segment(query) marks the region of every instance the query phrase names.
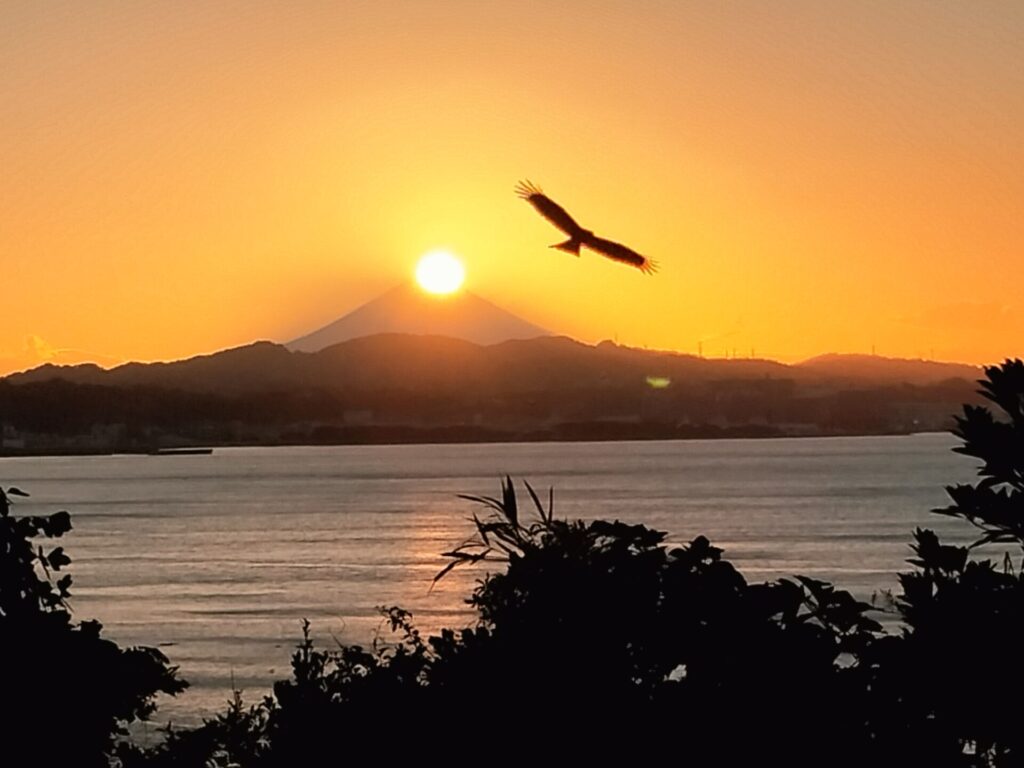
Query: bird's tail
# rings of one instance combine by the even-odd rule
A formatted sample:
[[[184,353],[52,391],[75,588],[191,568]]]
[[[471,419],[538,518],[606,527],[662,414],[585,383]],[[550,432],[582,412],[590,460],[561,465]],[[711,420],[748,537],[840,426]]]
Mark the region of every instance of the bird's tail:
[[[575,255],[578,257],[580,254],[580,248],[582,244],[582,240],[577,237],[570,237],[569,239],[563,242],[549,246],[549,247],[561,250]]]

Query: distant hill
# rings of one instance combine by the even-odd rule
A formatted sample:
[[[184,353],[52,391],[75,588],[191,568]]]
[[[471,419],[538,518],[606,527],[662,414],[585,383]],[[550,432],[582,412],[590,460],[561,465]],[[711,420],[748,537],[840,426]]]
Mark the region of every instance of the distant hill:
[[[475,387],[493,391],[564,389],[642,382],[649,376],[667,377],[682,382],[721,379],[780,378],[806,378],[801,371],[773,361],[709,359],[688,355],[621,347],[606,341],[593,347],[564,337],[549,336],[484,345],[442,336],[399,334],[381,334],[348,340],[313,353],[289,351],[286,347],[266,341],[170,363],[129,363],[107,370],[94,365],[58,366],[49,364],[5,378],[14,385],[58,379],[77,383],[112,386],[145,386],[218,393],[277,391],[310,388],[336,390],[358,387],[428,391],[435,388]]]
[[[293,355],[282,346],[265,341],[178,361],[162,363],[127,363],[107,370],[92,364],[65,366],[47,364],[25,372],[13,374],[3,379],[16,384],[47,381],[56,379],[75,383],[121,387],[145,386],[215,393],[283,389],[291,388],[301,383],[292,364]]]
[[[622,347],[606,341],[593,347],[564,337],[546,336],[487,345],[441,336],[381,333],[338,343],[317,352],[292,351],[269,341],[171,363],[132,363],[105,370],[94,365],[44,366],[0,379],[0,454],[146,451],[159,446],[543,440],[594,440],[908,433],[949,428],[962,403],[978,401],[975,368],[953,364],[831,356],[795,365],[755,359],[716,359]]]
[[[494,392],[575,388],[643,382],[648,376],[667,377],[678,385],[729,380],[784,379],[802,383],[842,380],[859,385],[928,385],[952,379],[976,380],[981,370],[969,365],[854,355],[825,355],[792,366],[770,360],[705,358],[692,355],[636,349],[607,342],[592,346],[563,337],[549,336],[484,345],[442,336],[383,333],[345,341],[310,354],[265,341],[172,363],[129,363],[105,370],[95,365],[58,366],[50,364],[8,376],[4,381],[20,384],[58,379],[78,383],[112,386],[146,386],[217,393],[268,392],[310,388],[327,390],[397,387],[406,390],[428,391],[437,387],[450,388],[478,387]]]
[[[382,334],[411,334],[449,337],[484,345],[490,345],[513,339],[526,339],[552,335],[549,331],[528,322],[467,291],[462,291],[446,296],[429,295],[411,284],[402,284],[325,326],[286,344],[293,351],[316,352],[332,345],[358,338]]]
[[[798,363],[798,367],[822,377],[855,381],[926,384],[959,378],[973,381],[981,377],[982,371],[979,367],[963,364],[914,359],[891,358],[864,354],[841,354],[829,353]]]

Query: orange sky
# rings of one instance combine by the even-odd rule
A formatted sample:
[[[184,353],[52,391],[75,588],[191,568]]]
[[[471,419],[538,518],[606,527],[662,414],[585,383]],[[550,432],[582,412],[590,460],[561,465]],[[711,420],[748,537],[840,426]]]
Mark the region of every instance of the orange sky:
[[[49,2],[6,0],[0,8],[0,257],[4,285],[0,329],[0,372],[52,360],[170,359],[267,338],[284,341],[333,319],[409,276],[420,253],[445,245],[465,259],[469,289],[545,327],[592,342],[611,337],[631,345],[720,354],[733,350],[791,360],[837,350],[984,362],[1024,353],[1024,4],[1017,2],[569,2],[203,2]],[[585,253],[580,260],[546,248],[560,235],[511,192],[524,176],[538,183],[583,223],[658,260],[662,271],[652,277]]]

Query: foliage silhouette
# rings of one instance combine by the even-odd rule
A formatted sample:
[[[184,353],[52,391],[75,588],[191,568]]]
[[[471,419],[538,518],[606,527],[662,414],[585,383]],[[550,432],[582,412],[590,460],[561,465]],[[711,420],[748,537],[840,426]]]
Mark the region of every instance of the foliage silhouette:
[[[53,580],[71,561],[59,545],[46,552],[34,539],[57,539],[72,528],[69,514],[63,511],[47,516],[16,517],[12,513],[13,499],[28,496],[18,488],[0,489],[0,679],[4,696],[3,716],[0,720],[0,739],[5,755],[35,755],[35,762],[46,765],[107,766],[118,737],[125,735],[128,723],[148,717],[154,710],[154,696],[159,692],[175,694],[187,687],[159,650],[144,647],[124,649],[101,637],[101,625],[94,621],[72,623],[68,602],[72,580],[67,573]]]
[[[998,408],[966,406],[953,432],[963,443],[953,450],[981,461],[978,482],[947,487],[952,504],[934,512],[970,522],[981,534],[969,547],[942,544],[935,532],[919,529],[914,532],[914,572],[899,575],[902,591],[897,604],[905,624],[901,643],[889,641],[879,647],[876,662],[888,699],[880,711],[897,712],[896,727],[921,735],[921,746],[928,744],[934,756],[955,754],[957,762],[947,757],[945,764],[976,766],[1011,766],[1024,764],[1024,738],[1015,709],[1007,704],[1006,695],[1024,685],[1024,671],[1019,662],[1019,639],[1024,633],[1024,583],[1019,563],[1015,569],[1009,550],[1000,563],[970,557],[978,548],[995,542],[1012,550],[1024,549],[1024,362],[1018,359],[987,368],[980,393]]]
[[[396,735],[449,745],[492,747],[503,725],[527,720],[520,737],[535,745],[579,756],[599,757],[617,749],[634,756],[663,747],[660,738],[674,730],[686,738],[690,758],[745,760],[753,754],[791,755],[797,739],[814,755],[834,742],[867,744],[857,695],[857,658],[881,628],[865,615],[869,606],[822,582],[805,578],[751,586],[703,536],[682,547],[666,547],[664,533],[620,522],[559,520],[527,484],[533,510],[522,510],[510,479],[505,479],[501,498],[473,499],[490,507],[490,515],[475,518],[476,536],[448,554],[449,564],[440,575],[460,564],[500,561],[505,570],[485,576],[468,600],[478,612],[477,625],[423,640],[406,611],[393,607],[383,612],[396,641],[328,650],[315,649],[307,634],[293,657],[293,678],[275,684],[274,696],[233,721],[224,716],[187,735],[174,736],[152,753],[150,764],[203,765],[218,755],[241,765],[290,765],[312,761],[344,745],[365,747]],[[816,705],[799,714],[777,707],[775,700],[787,696]],[[233,723],[246,738],[226,732]]]
[[[487,568],[468,600],[478,616],[474,625],[423,639],[408,612],[396,607],[382,610],[391,639],[324,650],[314,646],[307,622],[292,661],[292,677],[275,683],[273,695],[246,709],[237,693],[224,714],[193,731],[174,731],[155,749],[122,749],[122,766],[280,766],[334,762],[371,748],[396,758],[404,744],[426,751],[436,744],[455,759],[522,760],[533,754],[546,758],[639,760],[668,754],[684,764],[712,764],[1012,766],[1024,763],[1024,739],[1006,695],[1024,683],[1016,652],[1024,621],[1024,584],[1009,555],[1001,564],[976,556],[988,544],[1024,548],[1024,362],[1010,361],[987,370],[982,392],[999,411],[967,406],[957,422],[958,451],[981,461],[979,481],[947,488],[952,504],[936,512],[974,525],[980,536],[968,547],[943,544],[931,530],[914,531],[912,570],[902,574],[894,604],[903,626],[889,635],[869,616],[870,606],[827,583],[803,576],[751,585],[702,535],[683,546],[670,546],[662,532],[620,522],[558,519],[550,492],[543,501],[528,483],[525,505],[508,477],[497,497],[464,497],[486,509],[473,517],[474,535],[449,553],[438,579],[458,567]],[[60,612],[66,591],[16,570],[4,573],[4,584],[24,585],[16,601],[4,590],[0,606],[34,604],[32,615]],[[69,526],[67,517],[28,518],[24,531],[58,535]],[[57,571],[66,561],[56,549],[38,564]],[[21,548],[11,562],[32,563],[43,554]]]

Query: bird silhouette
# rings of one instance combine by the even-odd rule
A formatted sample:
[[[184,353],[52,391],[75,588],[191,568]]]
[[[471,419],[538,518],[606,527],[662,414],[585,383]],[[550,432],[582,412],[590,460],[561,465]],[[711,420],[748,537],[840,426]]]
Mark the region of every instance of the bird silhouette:
[[[515,190],[517,195],[528,202],[545,218],[569,236],[569,240],[549,246],[579,256],[580,248],[585,247],[610,259],[634,266],[646,274],[658,271],[656,262],[636,252],[624,245],[597,236],[591,231],[583,228],[559,205],[543,193],[541,189],[528,180],[517,183]]]

